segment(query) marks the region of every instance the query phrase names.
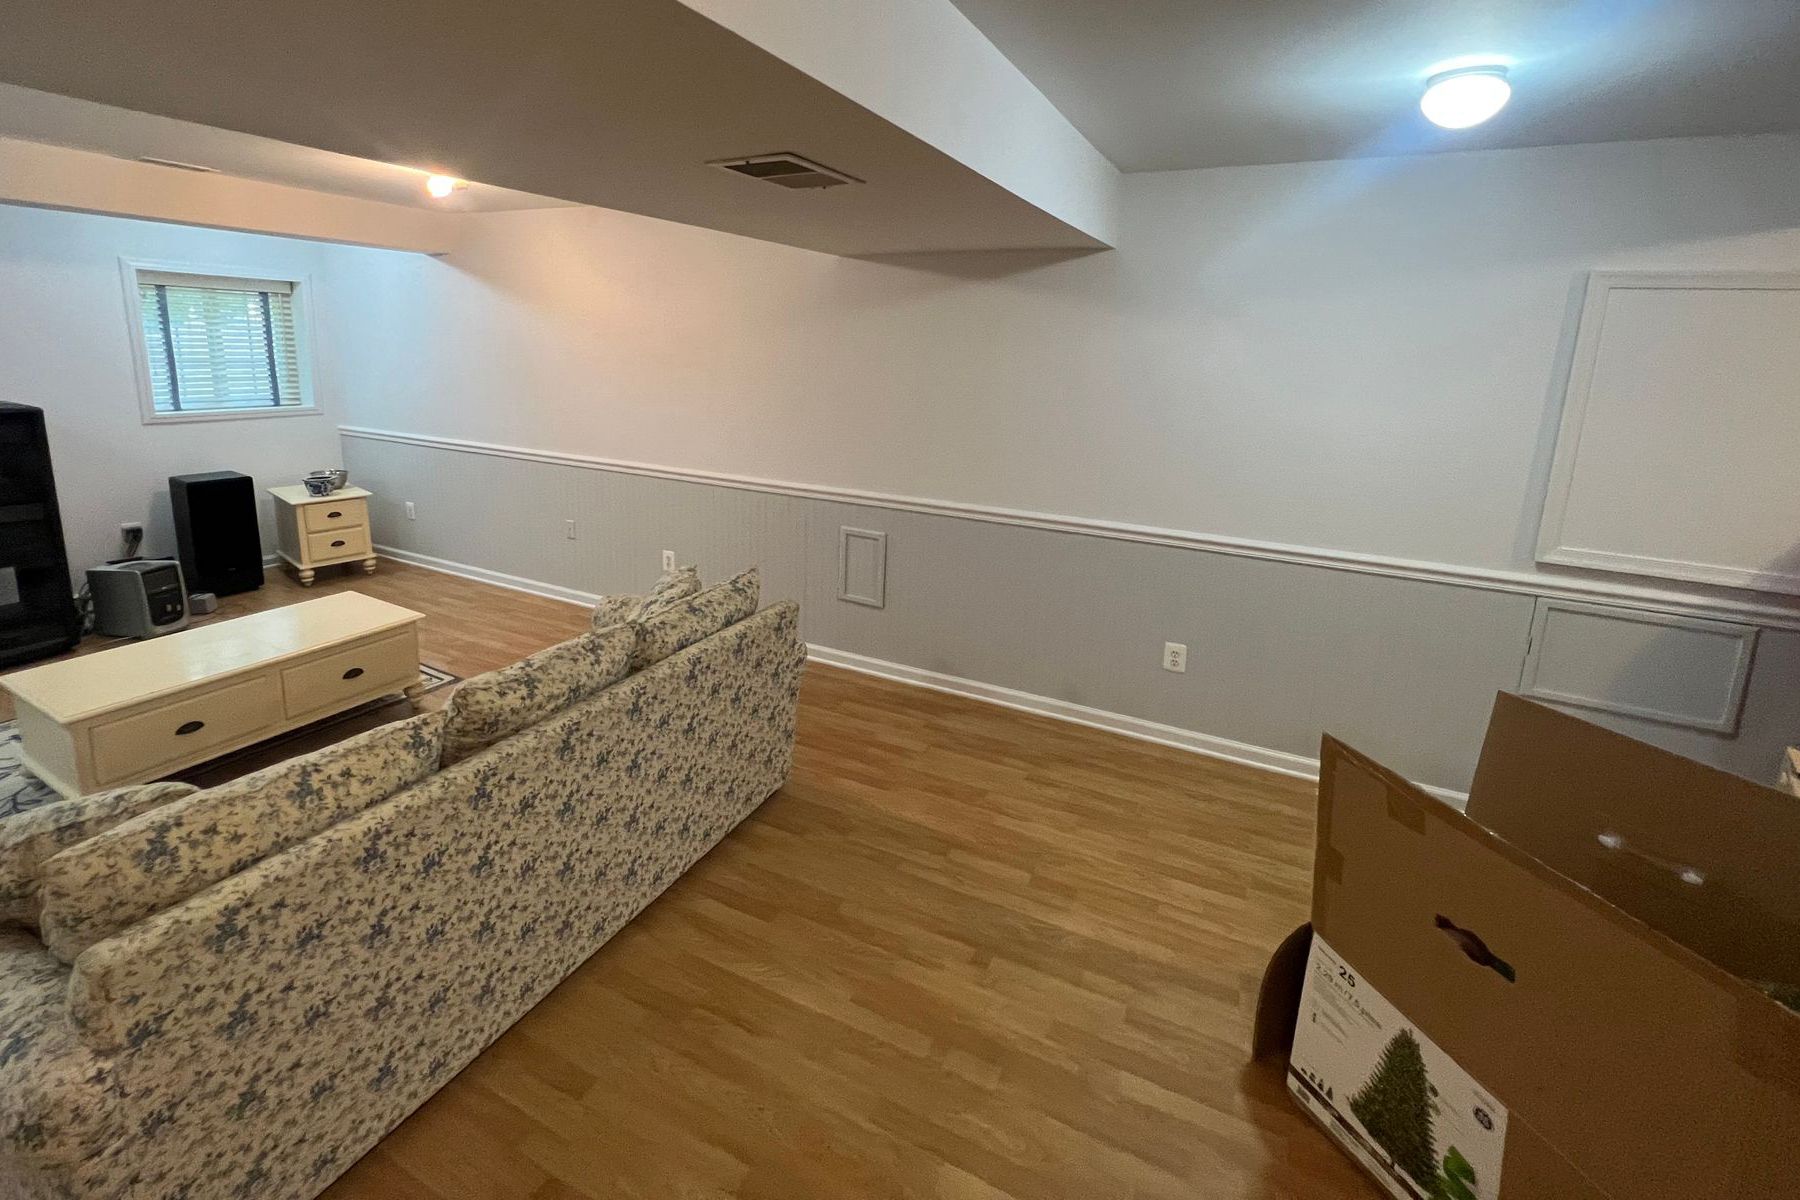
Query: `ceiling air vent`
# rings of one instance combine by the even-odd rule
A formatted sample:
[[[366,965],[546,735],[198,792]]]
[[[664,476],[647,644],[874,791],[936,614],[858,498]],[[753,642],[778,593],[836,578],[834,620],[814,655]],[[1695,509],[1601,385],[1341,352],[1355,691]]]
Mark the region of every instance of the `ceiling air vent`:
[[[790,189],[829,188],[862,181],[794,154],[786,152],[719,161],[708,164],[727,171]]]

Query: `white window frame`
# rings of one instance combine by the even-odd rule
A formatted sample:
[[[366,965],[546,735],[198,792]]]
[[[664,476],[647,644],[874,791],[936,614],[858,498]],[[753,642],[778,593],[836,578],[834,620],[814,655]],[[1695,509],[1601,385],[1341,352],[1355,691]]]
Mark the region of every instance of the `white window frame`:
[[[319,416],[323,413],[316,384],[311,310],[314,287],[310,275],[249,270],[243,264],[229,265],[120,258],[120,267],[141,421],[145,426],[215,421]],[[161,412],[156,410],[143,321],[138,278],[139,271],[229,279],[236,281],[282,283],[291,287],[301,400],[297,405],[210,411]]]

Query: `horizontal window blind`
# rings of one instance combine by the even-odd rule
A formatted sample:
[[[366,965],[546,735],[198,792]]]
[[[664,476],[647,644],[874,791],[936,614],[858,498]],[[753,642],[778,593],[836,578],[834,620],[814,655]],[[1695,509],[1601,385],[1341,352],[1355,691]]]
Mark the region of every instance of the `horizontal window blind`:
[[[159,414],[301,407],[304,403],[295,324],[293,283],[142,271],[138,272],[139,303],[154,409]]]

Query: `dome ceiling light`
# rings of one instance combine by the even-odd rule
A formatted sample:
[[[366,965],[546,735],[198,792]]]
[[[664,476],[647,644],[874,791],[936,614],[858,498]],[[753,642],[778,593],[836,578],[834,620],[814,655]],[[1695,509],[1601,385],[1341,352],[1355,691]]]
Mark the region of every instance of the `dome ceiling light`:
[[[1421,111],[1432,123],[1445,129],[1458,130],[1476,126],[1494,117],[1507,104],[1512,92],[1505,67],[1497,65],[1477,65],[1439,72],[1430,77],[1420,103]]]

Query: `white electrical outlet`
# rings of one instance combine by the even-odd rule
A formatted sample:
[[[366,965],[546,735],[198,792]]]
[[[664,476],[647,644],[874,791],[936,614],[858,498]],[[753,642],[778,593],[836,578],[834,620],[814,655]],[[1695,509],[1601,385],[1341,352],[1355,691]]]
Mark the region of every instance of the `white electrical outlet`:
[[[564,521],[565,529],[565,537],[569,540],[576,540],[576,522],[572,518]]]
[[[1187,666],[1187,645],[1178,643],[1168,642],[1163,648],[1162,668],[1168,671],[1178,673],[1185,673]]]
[[[661,553],[661,569],[666,572],[672,571],[676,569],[675,554],[674,550],[663,550]]]
[[[404,504],[404,514],[407,520],[416,520],[416,510],[414,501],[407,500]]]

